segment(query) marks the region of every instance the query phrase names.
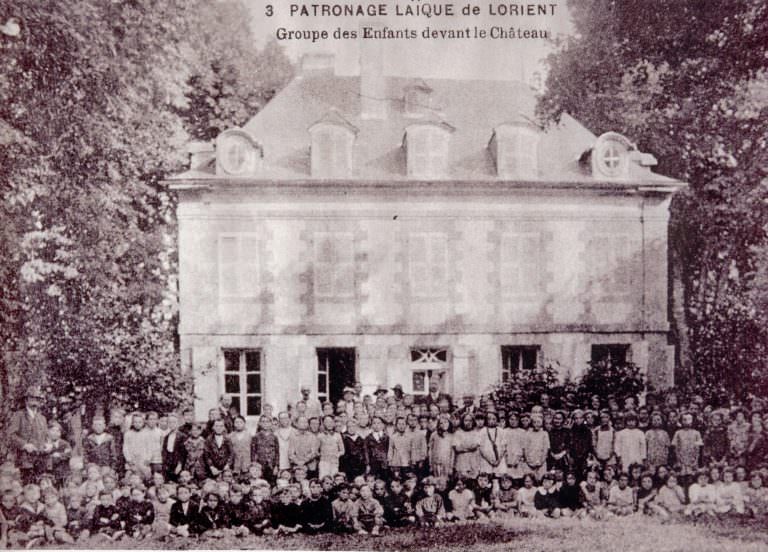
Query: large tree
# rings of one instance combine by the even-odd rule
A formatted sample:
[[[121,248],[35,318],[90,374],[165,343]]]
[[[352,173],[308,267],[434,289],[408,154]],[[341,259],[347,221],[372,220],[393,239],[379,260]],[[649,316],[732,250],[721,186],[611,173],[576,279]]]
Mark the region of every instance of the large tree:
[[[680,379],[709,386],[723,384],[738,395],[768,383],[764,363],[768,349],[768,330],[764,311],[758,307],[766,300],[760,289],[761,262],[765,262],[768,182],[766,178],[768,123],[768,9],[762,0],[696,0],[625,2],[610,0],[569,0],[575,31],[550,58],[551,69],[539,110],[545,119],[556,120],[565,111],[582,121],[596,133],[617,129],[637,141],[641,149],[655,153],[659,159],[659,171],[690,183],[690,188],[676,196],[672,206],[671,247],[676,294],[676,325],[682,352]]]
[[[210,58],[226,57],[212,37],[228,31],[228,45],[237,44],[241,55],[249,57],[253,39],[247,28],[225,29],[200,15],[230,4],[205,0],[132,0],[127,2],[21,0],[0,3],[0,25],[12,17],[19,29],[6,25],[0,37],[0,230],[0,274],[3,290],[0,305],[0,336],[3,340],[0,379],[4,398],[27,383],[44,383],[55,397],[75,396],[91,406],[119,399],[133,406],[165,408],[190,398],[190,381],[182,375],[174,346],[176,306],[174,201],[161,179],[185,166],[184,145],[189,138],[188,120],[178,114],[202,95],[188,86],[193,76],[213,82]],[[237,75],[226,82],[236,96],[211,124],[201,116],[201,125],[220,127],[240,123],[241,89],[267,96],[285,81],[254,73]]]

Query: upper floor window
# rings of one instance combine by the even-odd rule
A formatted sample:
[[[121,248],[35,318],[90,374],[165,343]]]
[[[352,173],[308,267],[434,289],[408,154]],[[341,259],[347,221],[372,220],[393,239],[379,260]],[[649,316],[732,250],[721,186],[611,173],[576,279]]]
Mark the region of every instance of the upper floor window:
[[[409,256],[410,280],[412,295],[416,297],[442,297],[447,294],[448,274],[449,268],[448,264],[447,237],[445,233],[414,233],[409,236]]]
[[[223,353],[224,359],[224,366],[221,374],[224,393],[232,398],[232,405],[239,411],[242,416],[257,416],[261,414],[262,396],[262,387],[261,352],[257,350],[239,349],[225,349]]]
[[[313,269],[314,275],[314,295],[321,298],[348,298],[354,296],[355,290],[354,239],[352,233],[338,233],[320,232],[315,234],[315,256]]]
[[[332,110],[310,128],[311,144],[311,173],[313,177],[328,178],[347,177],[351,172],[353,144],[358,129],[352,125],[336,110]]]
[[[247,132],[241,129],[234,128],[223,131],[216,139],[216,150],[217,174],[226,174],[234,176],[243,176],[256,173],[259,167],[263,156],[262,148]]]
[[[597,140],[592,150],[591,161],[592,159],[592,171],[594,176],[612,179],[619,179],[629,177],[630,151],[636,147],[623,136],[614,132],[609,132],[600,136]]]
[[[500,268],[501,272],[500,277],[502,296],[512,296],[541,293],[542,289],[542,263],[541,240],[540,233],[510,233],[502,235],[500,252],[501,256]]]
[[[592,283],[600,293],[612,295],[619,295],[628,293],[631,288],[632,271],[631,262],[630,241],[628,235],[618,235],[610,233],[601,233],[593,236],[590,242],[590,262],[592,277]]]
[[[503,124],[496,128],[490,144],[491,152],[495,160],[498,175],[504,178],[535,178],[538,174],[538,156],[539,132],[529,123]]]
[[[450,134],[455,130],[451,126],[444,123],[418,123],[409,126],[406,131],[405,145],[406,151],[407,172],[409,177],[432,178],[444,176],[446,172],[448,161],[449,144]]]
[[[259,240],[256,234],[223,234],[219,236],[219,261],[218,266],[219,288],[219,296],[223,298],[256,298],[259,293],[260,268],[259,257]]]

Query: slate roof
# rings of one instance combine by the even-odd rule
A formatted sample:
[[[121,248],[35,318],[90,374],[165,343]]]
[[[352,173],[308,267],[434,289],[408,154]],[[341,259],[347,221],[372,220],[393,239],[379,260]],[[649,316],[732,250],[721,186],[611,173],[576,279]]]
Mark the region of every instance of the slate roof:
[[[503,180],[497,173],[488,146],[496,126],[512,122],[535,122],[536,93],[526,84],[512,81],[498,81],[385,77],[384,100],[387,104],[387,118],[379,120],[361,118],[360,77],[318,72],[298,76],[243,127],[264,147],[263,167],[259,174],[250,178],[269,180],[310,180],[310,127],[319,121],[333,119],[357,130],[353,153],[354,163],[348,179],[360,181],[371,180],[408,180],[403,139],[406,127],[419,121],[444,122],[456,130],[450,135],[449,168],[441,180],[461,180],[489,182]],[[590,183],[595,181],[587,165],[578,161],[594,144],[597,137],[569,115],[565,115],[559,125],[545,130],[540,139],[538,181]],[[421,119],[405,115],[404,90],[413,85],[431,89],[431,106],[428,114]],[[678,181],[653,173],[646,167],[632,162],[629,183],[668,184]],[[170,180],[201,180],[215,176],[215,163],[209,162],[174,177]]]

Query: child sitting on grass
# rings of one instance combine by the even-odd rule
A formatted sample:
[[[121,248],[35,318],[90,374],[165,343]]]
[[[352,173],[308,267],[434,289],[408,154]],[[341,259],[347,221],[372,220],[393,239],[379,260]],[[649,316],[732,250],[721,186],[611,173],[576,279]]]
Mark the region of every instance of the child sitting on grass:
[[[45,533],[47,542],[54,544],[73,544],[74,540],[71,535],[67,532],[67,514],[65,506],[60,502],[58,493],[55,488],[47,488],[43,494],[44,514],[46,521]]]
[[[543,515],[547,517],[558,518],[562,515],[561,506],[559,499],[559,494],[555,485],[555,480],[552,473],[546,472],[542,478],[542,483],[540,488],[536,492],[534,496],[534,506],[539,516]]]
[[[629,477],[627,473],[620,473],[618,480],[618,484],[610,489],[607,506],[609,511],[615,515],[620,516],[627,516],[635,513],[635,494],[633,489],[629,485]]]
[[[667,519],[681,515],[685,509],[685,492],[679,484],[675,473],[670,473],[664,485],[659,488],[657,496],[654,501],[655,509],[655,514],[663,519]]]
[[[716,498],[715,490],[709,483],[709,475],[704,469],[698,474],[696,483],[691,484],[688,492],[689,496],[689,504],[685,511],[686,516],[695,518],[703,515],[716,516],[715,502]]]
[[[384,522],[383,516],[384,512],[380,503],[374,498],[370,487],[366,485],[360,486],[360,497],[357,501],[355,509],[354,523],[359,534],[366,534],[379,535],[382,526]]]
[[[462,522],[475,518],[475,497],[473,492],[467,488],[464,479],[458,478],[454,486],[454,489],[449,492],[449,499],[451,507],[451,511],[449,515],[450,519]]]
[[[416,517],[421,527],[434,527],[442,524],[446,517],[446,514],[443,502],[442,497],[435,492],[435,483],[433,477],[426,477],[423,482],[424,497],[417,502],[415,507]]]

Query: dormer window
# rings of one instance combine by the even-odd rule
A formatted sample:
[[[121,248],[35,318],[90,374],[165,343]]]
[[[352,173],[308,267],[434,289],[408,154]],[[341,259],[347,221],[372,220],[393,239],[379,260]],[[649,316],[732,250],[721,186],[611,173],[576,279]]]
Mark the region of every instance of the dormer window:
[[[351,170],[353,145],[358,129],[349,123],[337,110],[332,110],[316,123],[310,127],[309,131],[311,136],[311,173],[313,177],[326,178],[337,178],[349,176]]]
[[[236,128],[224,131],[217,137],[216,148],[217,174],[226,174],[236,176],[242,176],[256,173],[260,168],[263,155],[263,151],[261,145],[253,139],[251,135],[242,129]]]
[[[532,179],[538,177],[538,149],[540,134],[535,126],[527,122],[520,122],[503,124],[496,128],[490,142],[489,147],[492,156],[495,162],[498,176],[506,178]]]
[[[409,177],[420,178],[436,178],[444,176],[447,171],[450,135],[455,129],[446,123],[430,123],[414,123],[407,128],[404,143],[406,150],[407,173]]]
[[[630,151],[635,149],[634,145],[623,136],[614,132],[609,132],[600,136],[597,140],[593,148],[591,158],[593,176],[611,179],[618,179],[627,178],[629,174]]]
[[[422,117],[426,116],[431,112],[432,106],[432,89],[421,79],[415,83],[407,87],[404,92],[405,117]]]

